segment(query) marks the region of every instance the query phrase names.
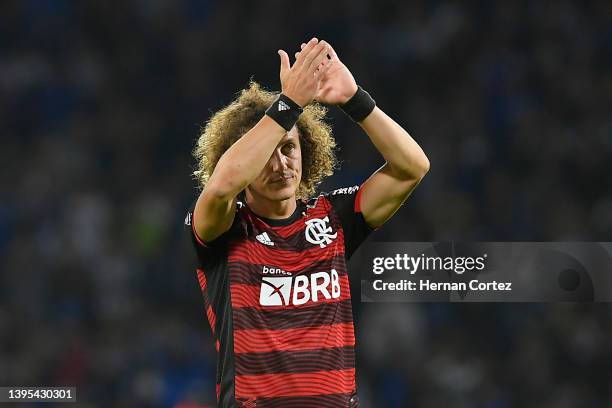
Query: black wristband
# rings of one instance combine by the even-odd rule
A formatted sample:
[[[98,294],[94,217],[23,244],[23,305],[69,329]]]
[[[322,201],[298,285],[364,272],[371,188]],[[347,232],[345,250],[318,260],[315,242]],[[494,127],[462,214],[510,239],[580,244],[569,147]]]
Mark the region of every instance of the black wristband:
[[[289,131],[294,126],[303,110],[301,107],[285,95],[281,94],[266,111],[265,113],[274,120],[286,130]]]
[[[374,109],[376,105],[375,100],[359,85],[355,95],[345,104],[339,106],[353,121],[360,122],[366,118]]]

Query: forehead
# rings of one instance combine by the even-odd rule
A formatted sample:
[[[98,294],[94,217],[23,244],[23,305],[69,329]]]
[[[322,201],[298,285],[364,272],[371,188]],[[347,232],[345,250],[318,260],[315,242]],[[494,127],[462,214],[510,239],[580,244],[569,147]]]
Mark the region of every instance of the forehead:
[[[280,144],[287,143],[285,142],[291,141],[300,143],[299,142],[299,132],[296,126],[294,126],[290,131],[285,134],[279,143]]]

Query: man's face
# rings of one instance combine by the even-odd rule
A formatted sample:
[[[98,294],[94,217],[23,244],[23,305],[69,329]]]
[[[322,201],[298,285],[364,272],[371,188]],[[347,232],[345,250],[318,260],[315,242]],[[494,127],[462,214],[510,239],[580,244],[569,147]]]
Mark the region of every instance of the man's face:
[[[297,128],[293,127],[283,138],[277,146],[266,165],[257,177],[247,188],[252,197],[256,199],[259,197],[273,201],[278,201],[294,198],[300,183],[302,174],[302,161],[301,150]]]

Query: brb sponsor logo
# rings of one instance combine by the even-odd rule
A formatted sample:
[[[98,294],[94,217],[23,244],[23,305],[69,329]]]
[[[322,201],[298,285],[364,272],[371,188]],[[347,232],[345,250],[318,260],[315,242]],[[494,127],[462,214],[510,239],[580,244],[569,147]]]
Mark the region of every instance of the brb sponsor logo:
[[[324,299],[334,299],[340,297],[340,286],[338,273],[334,268],[329,272],[317,272],[310,275],[284,276],[263,276],[261,284],[259,304],[263,306],[285,306],[292,305],[299,306],[311,301],[316,303]]]

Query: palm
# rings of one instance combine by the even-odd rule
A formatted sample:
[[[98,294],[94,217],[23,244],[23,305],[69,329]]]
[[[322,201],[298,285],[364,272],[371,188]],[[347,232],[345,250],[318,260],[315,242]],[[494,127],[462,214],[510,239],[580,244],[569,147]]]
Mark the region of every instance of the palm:
[[[355,80],[348,69],[337,57],[333,57],[334,61],[333,64],[321,80],[320,87],[315,97],[318,102],[331,105],[344,104],[355,94],[357,87]]]

